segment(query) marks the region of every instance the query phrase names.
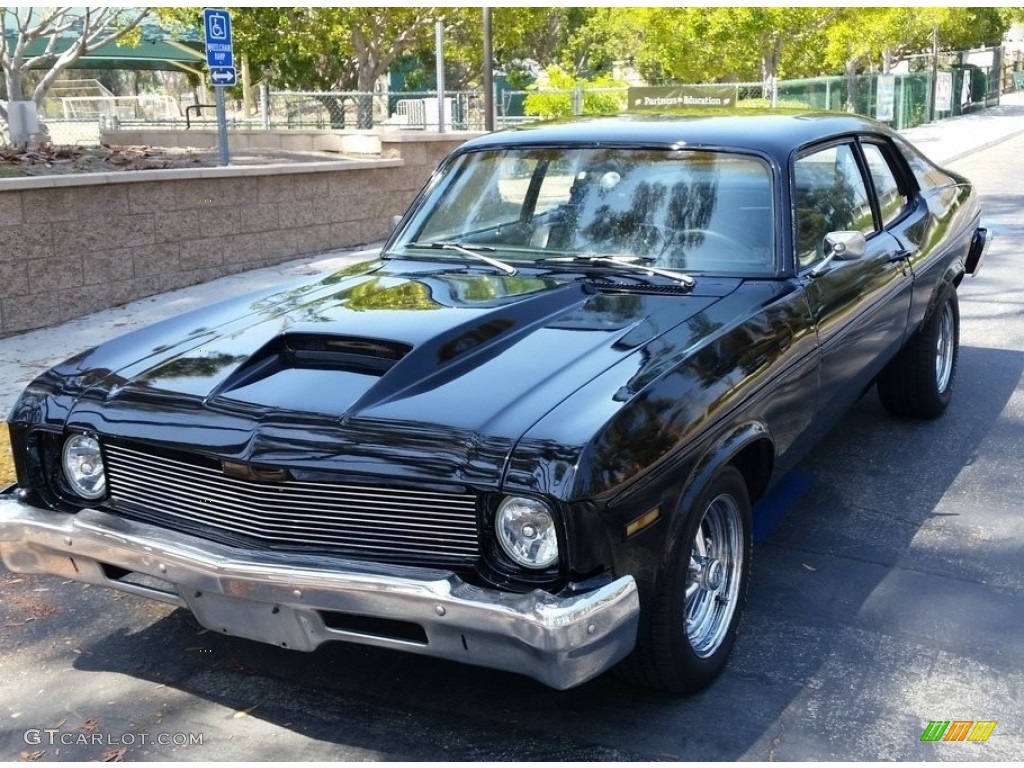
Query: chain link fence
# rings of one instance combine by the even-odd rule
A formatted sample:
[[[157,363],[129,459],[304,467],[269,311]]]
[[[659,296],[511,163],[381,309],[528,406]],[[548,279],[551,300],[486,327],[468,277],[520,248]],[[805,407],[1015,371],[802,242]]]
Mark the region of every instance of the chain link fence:
[[[483,95],[481,91],[444,91],[443,107],[436,91],[375,93],[361,92],[319,92],[265,91],[261,94],[260,123],[264,129],[335,130],[346,129],[369,129],[386,126],[415,130],[439,130],[442,124],[446,130],[484,130]]]
[[[1004,62],[1001,48],[910,57],[908,72],[887,76],[824,77],[781,81],[686,85],[686,89],[733,89],[737,108],[788,108],[853,112],[881,119],[900,130],[998,103],[999,93],[1014,86],[1014,74],[1024,67],[1020,60]],[[484,100],[481,90],[445,91],[443,101],[432,91],[379,93],[355,92],[276,91],[260,88],[256,113],[247,116],[240,103],[228,101],[229,129],[270,130],[368,130],[382,126],[412,131],[484,131]],[[39,111],[53,144],[99,144],[102,129],[154,127],[186,131],[217,126],[213,104],[181,103],[168,96],[148,95],[124,97],[96,90],[97,81],[74,81],[53,89]],[[546,117],[620,112],[628,108],[628,88],[577,88],[570,90],[498,90],[495,98],[497,128]],[[0,145],[5,135],[0,127]]]

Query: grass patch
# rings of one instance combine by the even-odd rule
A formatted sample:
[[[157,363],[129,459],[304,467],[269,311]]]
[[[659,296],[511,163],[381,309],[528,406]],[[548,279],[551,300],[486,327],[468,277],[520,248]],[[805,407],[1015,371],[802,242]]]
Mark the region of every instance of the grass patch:
[[[9,431],[7,425],[3,424],[0,428],[0,489],[16,481],[15,468],[10,443]]]

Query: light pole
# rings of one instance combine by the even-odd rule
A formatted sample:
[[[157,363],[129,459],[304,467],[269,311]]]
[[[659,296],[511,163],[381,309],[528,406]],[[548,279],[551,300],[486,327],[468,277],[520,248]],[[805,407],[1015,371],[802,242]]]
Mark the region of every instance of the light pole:
[[[493,55],[491,21],[491,8],[484,6],[483,11],[483,42],[484,46],[483,59],[483,77],[485,124],[485,130],[492,133],[495,128],[495,112],[493,78]]]
[[[443,46],[443,24],[441,20],[437,20],[435,26],[435,35],[436,55],[435,59],[438,109],[438,133],[444,133],[445,129],[445,107],[444,92],[445,88],[444,71]]]
[[[929,120],[929,122],[934,122],[936,117],[937,78],[938,64],[938,23],[933,25],[932,46],[932,57]]]

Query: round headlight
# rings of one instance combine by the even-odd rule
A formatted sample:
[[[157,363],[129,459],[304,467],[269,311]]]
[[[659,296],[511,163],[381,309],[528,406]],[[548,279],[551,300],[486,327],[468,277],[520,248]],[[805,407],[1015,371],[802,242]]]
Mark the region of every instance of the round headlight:
[[[502,550],[517,564],[532,569],[544,569],[556,563],[558,559],[557,533],[553,515],[546,505],[537,500],[524,497],[506,497],[498,507],[495,522],[497,537]]]
[[[87,499],[97,499],[103,496],[106,490],[105,472],[99,443],[95,438],[82,434],[75,434],[68,438],[64,445],[63,454],[64,474],[73,492],[80,497]]]

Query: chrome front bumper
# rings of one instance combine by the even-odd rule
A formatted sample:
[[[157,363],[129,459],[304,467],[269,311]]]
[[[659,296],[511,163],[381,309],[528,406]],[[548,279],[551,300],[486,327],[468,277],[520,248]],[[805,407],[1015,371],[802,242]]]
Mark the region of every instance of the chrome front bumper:
[[[471,586],[449,571],[344,561],[333,558],[242,550],[89,509],[73,514],[40,509],[19,501],[16,492],[0,495],[0,557],[12,572],[50,575],[105,586],[189,608],[202,625],[214,631],[308,652],[325,642],[338,640],[397,649],[528,675],[556,689],[571,688],[601,673],[628,655],[635,643],[639,606],[636,584],[629,575],[587,594],[563,598],[538,590],[528,594],[513,594]]]

